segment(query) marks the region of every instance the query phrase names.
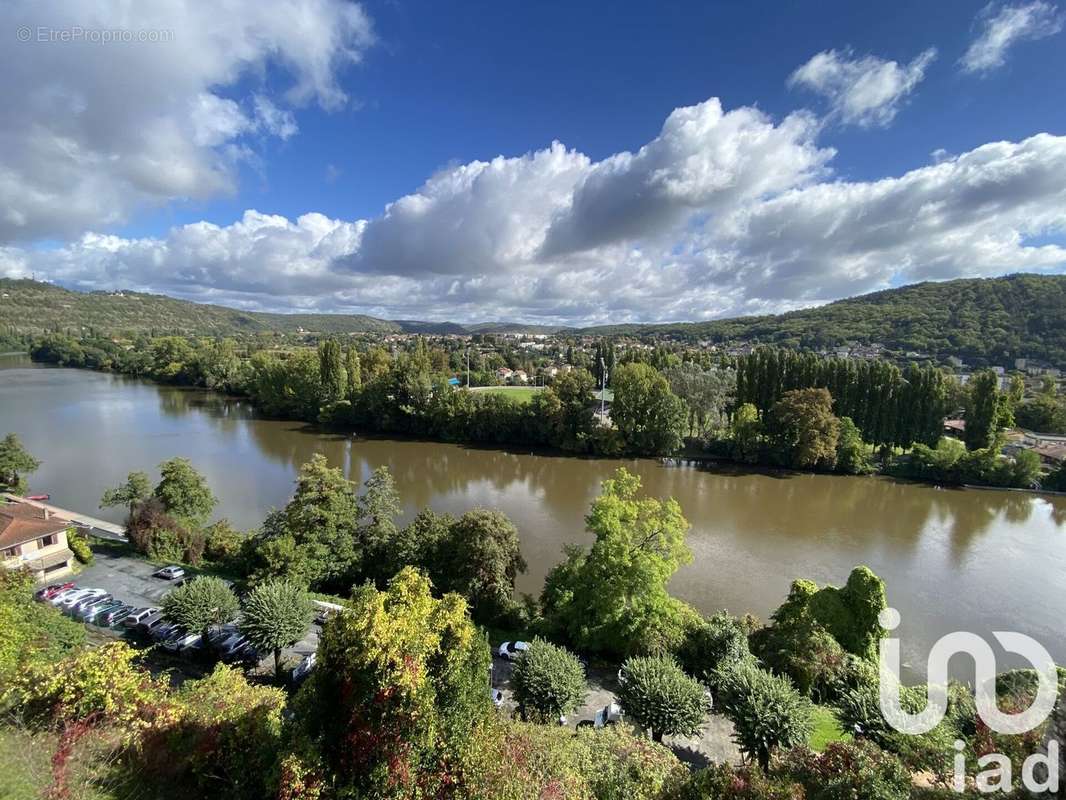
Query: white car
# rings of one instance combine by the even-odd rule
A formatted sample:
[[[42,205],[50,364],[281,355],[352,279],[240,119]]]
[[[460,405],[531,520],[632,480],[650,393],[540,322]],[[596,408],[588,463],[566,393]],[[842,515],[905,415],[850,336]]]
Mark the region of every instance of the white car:
[[[133,610],[128,616],[123,619],[122,624],[126,627],[134,627],[152,615],[159,613],[160,609],[156,607],[142,607]]]
[[[69,610],[78,604],[86,600],[106,594],[106,591],[102,589],[83,589],[65,598],[58,604],[61,609],[65,610]]]
[[[156,577],[159,577],[168,580],[174,580],[183,577],[185,574],[185,570],[181,567],[175,565],[171,565],[160,569],[152,574]]]
[[[48,602],[54,606],[58,606],[66,599],[84,590],[77,587],[76,587],[62,591],[47,599]]]
[[[516,641],[514,642],[503,642],[498,649],[498,656],[509,661],[516,661],[529,649],[529,644],[522,641]]]
[[[622,708],[616,703],[611,703],[595,713],[593,720],[584,720],[578,723],[577,728],[592,727],[597,729],[615,725],[622,721]]]
[[[292,682],[298,683],[305,679],[310,674],[316,663],[316,653],[311,653],[302,660],[299,665],[292,670]]]

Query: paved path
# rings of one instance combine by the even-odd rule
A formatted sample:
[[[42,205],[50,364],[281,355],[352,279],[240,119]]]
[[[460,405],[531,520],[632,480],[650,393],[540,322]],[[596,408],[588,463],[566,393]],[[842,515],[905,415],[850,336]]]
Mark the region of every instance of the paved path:
[[[104,538],[110,538],[125,541],[127,536],[124,526],[102,520],[83,514],[59,508],[46,503],[30,500],[13,494],[5,493],[2,495],[9,500],[45,510],[57,518],[90,526],[96,533]]]

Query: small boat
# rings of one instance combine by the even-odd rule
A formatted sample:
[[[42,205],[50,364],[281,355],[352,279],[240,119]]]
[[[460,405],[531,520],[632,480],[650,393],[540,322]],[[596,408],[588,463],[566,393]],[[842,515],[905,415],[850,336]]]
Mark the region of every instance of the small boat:
[[[49,494],[35,494],[33,495],[27,495],[26,498],[27,500],[43,502],[43,501],[47,501],[51,498]]]

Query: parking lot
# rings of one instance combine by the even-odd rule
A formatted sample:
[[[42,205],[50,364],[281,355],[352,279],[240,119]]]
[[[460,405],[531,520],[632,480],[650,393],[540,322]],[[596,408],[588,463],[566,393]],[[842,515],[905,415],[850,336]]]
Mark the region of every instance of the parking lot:
[[[174,588],[176,582],[153,576],[158,567],[144,560],[117,553],[105,547],[94,549],[94,562],[81,570],[73,579],[79,587],[104,589],[118,600],[137,607],[160,607],[164,596]],[[317,650],[320,627],[313,622],[302,639],[282,653],[282,663],[289,668],[296,666],[305,656]],[[127,630],[122,626],[108,629],[97,629],[106,636],[125,636]],[[257,669],[273,670],[273,661],[271,657],[265,659]]]
[[[700,735],[693,737],[665,737],[664,742],[682,761],[697,766],[705,766],[710,763],[741,763],[741,753],[732,739],[733,724],[722,715],[711,713],[702,727]],[[593,720],[598,712],[616,701],[617,676],[613,671],[590,667],[585,670],[588,690],[585,700],[575,713],[567,717],[567,726],[575,729],[580,722]],[[503,709],[513,715],[516,710],[511,683],[513,663],[497,656],[497,645],[493,650],[492,685],[503,693]]]

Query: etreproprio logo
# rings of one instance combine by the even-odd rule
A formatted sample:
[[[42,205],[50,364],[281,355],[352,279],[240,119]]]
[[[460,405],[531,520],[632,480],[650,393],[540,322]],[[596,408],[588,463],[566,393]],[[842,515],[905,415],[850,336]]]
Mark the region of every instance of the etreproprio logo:
[[[900,643],[898,638],[887,637],[881,640],[879,702],[884,719],[895,729],[908,735],[919,735],[930,731],[944,719],[948,704],[948,664],[953,655],[963,653],[972,657],[975,668],[975,701],[978,715],[991,730],[1003,734],[1023,734],[1040,726],[1053,711],[1057,698],[1057,677],[1055,664],[1049,653],[1041,644],[1025,634],[1001,631],[993,632],[995,639],[1007,652],[1019,654],[1035,668],[1038,684],[1036,695],[1028,709],[1018,713],[1004,713],[997,706],[995,688],[996,658],[990,644],[974,633],[958,631],[942,636],[934,645],[928,657],[928,699],[924,710],[912,714],[903,709],[900,697]],[[1025,760],[1022,771],[1022,785],[1030,792],[1057,792],[1059,788],[1058,742],[1053,739],[1048,743],[1047,754],[1035,753]],[[991,768],[975,775],[975,784],[981,793],[1012,790],[1011,761],[1002,754],[988,753],[977,760],[978,769]],[[961,792],[966,789],[965,758],[960,752],[955,755],[954,790]],[[886,608],[879,616],[880,625],[891,632],[899,626],[901,618],[896,609]],[[1044,767],[1044,775],[1037,777],[1035,771],[1038,766]],[[956,750],[963,750],[964,742],[956,741]]]

